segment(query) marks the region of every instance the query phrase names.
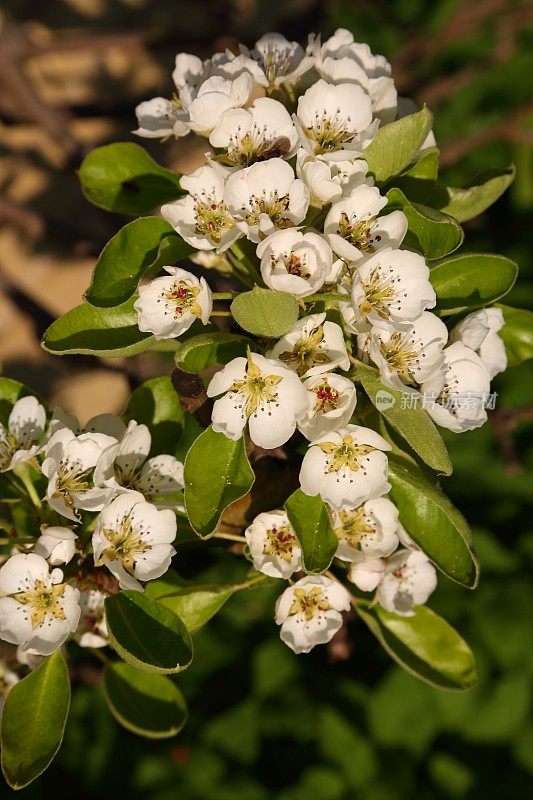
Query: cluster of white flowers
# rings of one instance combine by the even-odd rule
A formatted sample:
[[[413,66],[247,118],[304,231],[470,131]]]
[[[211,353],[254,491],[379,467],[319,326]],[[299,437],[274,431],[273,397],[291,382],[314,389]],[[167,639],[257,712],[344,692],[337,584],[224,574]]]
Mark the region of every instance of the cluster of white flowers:
[[[367,173],[364,152],[382,126],[417,110],[413,102],[397,95],[389,63],[341,28],[325,42],[312,34],[305,49],[277,34],[265,34],[251,50],[241,45],[238,55],[226,50],[205,61],[186,54],[177,55],[173,76],[177,93],[171,102],[160,97],[137,106],[138,135],[163,138],[195,132],[210,141],[205,165],[180,181],[186,196],[162,207],[161,214],[195,249],[221,257],[243,236],[255,246],[257,273],[268,288],[292,294],[302,305],[323,299],[327,310],[337,303],[340,314],[330,320],[326,312],[303,315],[291,330],[265,352],[234,359],[211,379],[206,393],[215,400],[212,413],[213,429],[236,441],[246,428],[253,443],[266,449],[284,445],[297,429],[310,441],[299,474],[303,493],[320,496],[329,508],[339,541],[337,557],[349,563],[349,579],[362,591],[376,591],[376,600],[388,611],[410,616],[415,605],[425,602],[437,584],[434,567],[403,531],[394,504],[386,497],[389,443],[374,431],[351,423],[358,397],[348,372],[355,357],[378,368],[383,385],[420,398],[428,393],[435,401],[426,409],[438,425],[459,432],[484,424],[491,378],[506,367],[505,352],[498,331],[504,323],[500,309],[483,309],[470,314],[451,331],[434,312],[436,297],[424,256],[402,247],[409,223],[402,210],[387,211],[387,201]],[[349,609],[351,597],[341,585],[323,576],[301,578],[281,595],[276,612],[282,638],[297,652],[306,652],[316,643],[328,641],[342,624],[341,611]],[[180,269],[168,267],[171,278],[159,278],[142,287],[136,305],[140,328],[162,338],[179,335],[198,318],[206,325],[212,309],[212,296],[206,282]],[[245,533],[256,570],[285,580],[302,569],[301,548],[285,512],[277,510],[258,516]],[[420,152],[436,144],[430,132]]]
[[[18,645],[22,654],[47,655],[58,649],[71,635],[83,646],[98,647],[107,644],[103,602],[106,596],[96,588],[88,588],[86,576],[80,579],[76,568],[69,570],[68,565],[77,560],[80,564],[88,556],[84,548],[91,543],[94,567],[106,567],[117,580],[120,587],[142,591],[142,582],[154,579],[165,573],[175,552],[173,546],[177,525],[174,509],[180,506],[183,487],[183,465],[169,454],[150,457],[151,435],[147,426],[131,420],[127,426],[117,415],[107,414],[92,418],[82,430],[76,418],[57,409],[47,426],[45,409],[35,397],[26,397],[14,403],[7,430],[0,430],[4,458],[3,471],[28,463],[48,480],[44,501],[57,524],[42,524],[41,534],[32,545],[25,542],[0,568],[0,639]],[[93,512],[91,532],[82,545],[75,528],[84,526],[83,512]]]

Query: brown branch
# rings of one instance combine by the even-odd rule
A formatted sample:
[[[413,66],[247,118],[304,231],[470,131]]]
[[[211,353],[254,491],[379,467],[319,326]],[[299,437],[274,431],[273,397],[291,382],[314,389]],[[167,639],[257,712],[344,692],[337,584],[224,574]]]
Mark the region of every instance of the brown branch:
[[[514,409],[510,408],[497,409],[489,415],[489,419],[494,431],[505,466],[505,470],[508,475],[514,475],[523,471],[524,468],[519,459],[513,437],[514,429],[521,423],[533,422],[533,408]]]

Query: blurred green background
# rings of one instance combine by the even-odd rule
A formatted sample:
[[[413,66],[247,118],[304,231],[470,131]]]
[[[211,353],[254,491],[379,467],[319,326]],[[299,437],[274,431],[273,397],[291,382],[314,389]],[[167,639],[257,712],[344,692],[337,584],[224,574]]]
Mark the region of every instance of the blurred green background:
[[[440,692],[420,683],[393,665],[364,627],[353,621],[349,628],[353,647],[321,648],[297,658],[281,644],[272,617],[275,596],[269,588],[239,593],[197,637],[194,663],[178,680],[190,704],[190,722],[176,740],[151,743],[119,729],[107,710],[98,685],[97,664],[76,667],[72,708],[63,748],[49,772],[19,796],[32,800],[51,796],[120,797],[143,800],[423,800],[446,798],[528,800],[533,796],[533,721],[531,715],[533,589],[530,578],[533,567],[533,372],[531,362],[498,377],[493,388],[499,393],[496,410],[483,430],[446,436],[456,471],[442,486],[471,522],[483,570],[479,589],[471,594],[443,578],[429,604],[457,627],[476,651],[480,685],[466,695]],[[229,2],[42,2],[15,1],[5,5],[19,23],[31,21],[54,31],[81,29],[87,34],[156,31],[143,45],[170,75],[175,51],[190,50],[205,55],[237,38],[248,43],[272,28],[302,40],[310,29],[327,34],[342,25],[392,61],[400,92],[428,104],[435,114],[435,134],[442,153],[443,181],[462,186],[483,170],[516,164],[519,175],[507,195],[481,217],[466,224],[466,249],[499,252],[519,262],[520,282],[504,302],[528,308],[533,304],[533,115],[533,5],[527,2],[421,0],[283,3]],[[133,102],[126,104],[117,86],[101,90],[106,114],[115,114],[116,132],[106,138],[125,138],[133,123]],[[203,577],[227,581],[242,568],[238,558],[217,551]],[[180,150],[180,144],[149,144],[150,151],[161,161]],[[143,86],[135,101],[172,89],[155,78],[153,87]],[[76,188],[74,172],[65,165],[67,183]],[[70,112],[83,116],[80,101]],[[4,788],[3,797],[15,796]]]

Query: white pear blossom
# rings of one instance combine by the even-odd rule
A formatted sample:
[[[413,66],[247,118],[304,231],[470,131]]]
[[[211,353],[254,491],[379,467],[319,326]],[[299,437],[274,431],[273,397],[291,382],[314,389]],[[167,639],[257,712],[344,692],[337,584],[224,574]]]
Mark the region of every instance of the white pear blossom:
[[[274,157],[290,158],[295,152],[298,141],[297,133],[290,115],[283,104],[276,100],[264,97],[256,99],[250,109],[233,109],[225,112],[217,123],[209,138],[211,145],[224,151],[216,156],[217,161],[232,168],[248,167],[255,162],[268,160]]]
[[[224,393],[213,405],[212,416],[213,431],[222,433],[234,441],[240,438],[247,423],[251,439],[256,445],[268,449],[273,449],[284,444],[296,430],[297,422],[303,418],[308,408],[308,395],[298,377],[280,361],[250,352],[246,358],[240,357],[232,360],[212,378],[207,389],[208,397],[216,397]]]
[[[152,501],[154,497],[171,495],[183,489],[183,464],[171,455],[163,454],[148,458],[151,447],[151,435],[147,426],[133,420],[128,423],[127,431],[121,441],[103,452],[94,471],[94,485],[109,487],[117,492],[128,491],[140,492],[148,500]]]
[[[101,433],[113,437],[120,441],[126,430],[126,426],[122,419],[116,414],[108,413],[100,414],[90,418],[83,427],[76,416],[67,412],[57,406],[53,412],[48,429],[48,440],[58,430],[67,428],[73,432],[76,436],[83,433]]]
[[[46,413],[43,407],[34,396],[28,396],[20,399],[14,404],[9,416],[7,428],[0,423],[0,472],[11,470],[16,466],[32,459],[39,451],[39,443],[43,435],[46,424]]]
[[[292,167],[281,158],[272,158],[267,161],[257,163],[233,173],[226,182],[223,198],[228,210],[246,236],[254,242],[258,242],[276,230],[296,226],[304,220],[309,206],[309,192],[303,181],[295,177]]]
[[[342,611],[350,610],[350,596],[347,590],[338,582],[321,575],[304,577],[285,590],[276,603],[275,622],[281,626],[280,637],[295,653],[308,653],[315,645],[329,642],[342,625]]]
[[[191,273],[177,267],[163,267],[170,276],[161,277],[139,287],[139,296],[134,305],[138,319],[138,326],[141,331],[151,332],[157,340],[177,337],[189,329],[196,319],[200,319],[204,325],[208,324],[212,308],[212,293],[204,278],[198,278]]]
[[[310,154],[328,154],[334,151],[348,151],[345,157],[353,157],[361,152],[374,136],[377,123],[372,126],[372,108],[370,98],[360,86],[348,83],[335,85],[320,79],[315,83],[299,98],[295,121],[299,134],[301,146]]]
[[[197,95],[200,87],[211,74],[211,60],[203,61],[195,55],[184,53],[179,53],[175,59],[175,67],[172,74],[172,77],[177,90],[180,103],[184,109],[188,108]]]
[[[308,153],[304,148],[300,148],[297,152],[296,170],[297,176],[303,180],[310,192],[311,204],[317,206],[337,201],[343,196],[347,196],[357,187],[363,184],[372,185],[373,179],[367,175],[368,166],[366,160],[355,158],[349,158],[343,151],[331,153],[328,158]]]
[[[332,254],[330,246],[324,238],[315,232],[304,233],[294,229],[275,231],[257,246],[257,255],[261,260],[261,274],[266,285],[272,289],[290,293],[297,297],[305,297],[316,292],[322,287],[332,268]]]
[[[336,369],[347,370],[350,364],[342,330],[336,323],[325,321],[326,317],[325,313],[320,313],[301,318],[290,331],[279,340],[267,355],[279,359],[289,368],[295,371],[302,378],[322,374]]]
[[[501,309],[495,308],[487,308],[471,313],[455,326],[451,333],[450,338],[451,343],[459,341],[476,352],[480,357],[488,372],[491,379],[507,368],[507,357],[504,344],[498,333],[504,325],[504,319]]]
[[[378,328],[373,328],[369,334],[368,351],[370,358],[379,369],[382,382],[387,386],[402,391],[411,391],[413,385],[422,383],[434,375],[444,363],[443,349],[447,343],[448,333],[446,326],[436,315],[429,312],[424,312],[402,331]]]
[[[424,553],[419,550],[399,550],[387,559],[386,566],[377,591],[377,600],[385,610],[402,616],[414,616],[414,607],[425,603],[437,586],[437,577],[435,568]]]
[[[105,616],[105,608],[104,604],[106,595],[98,589],[82,590],[80,597],[80,601],[81,615],[79,624],[74,636],[74,638],[81,647],[98,648],[107,646],[108,642],[108,631]]]
[[[282,88],[287,88],[290,93],[303,75],[313,67],[314,59],[306,53],[299,43],[289,41],[282,35],[278,33],[267,33],[258,40],[249,55],[259,66],[264,76],[259,82],[270,92]],[[246,48],[242,48],[243,52],[247,53]]]
[[[281,510],[276,510],[270,512],[260,513],[245,530],[245,535],[255,569],[270,577],[288,579],[293,573],[302,569],[302,552],[297,538],[285,511]]]
[[[362,333],[368,331],[373,326],[384,328],[403,329],[408,328],[412,321],[418,318],[423,311],[436,305],[436,297],[435,292],[429,280],[429,269],[423,257],[413,252],[388,248],[384,248],[359,264],[353,277],[351,297],[353,314],[352,324],[357,331]]]
[[[57,513],[78,523],[77,510],[100,511],[113,495],[113,491],[107,488],[95,487],[93,481],[93,471],[102,453],[107,447],[116,444],[116,439],[101,433],[86,433],[76,436],[68,427],[55,432],[45,447],[45,459],[41,468],[42,472],[48,479],[46,501]]]
[[[355,507],[348,506],[332,512],[332,524],[339,541],[336,555],[339,559],[350,562],[362,562],[368,559],[378,559],[390,555],[397,547],[399,542],[398,527],[399,529],[398,511],[395,505],[386,497],[378,497]]]
[[[306,378],[303,383],[308,392],[310,403],[309,409],[306,415],[298,424],[298,429],[308,439],[312,441],[332,430],[342,427],[349,423],[355,408],[357,400],[356,390],[352,381],[345,377],[334,373],[327,373]]]
[[[116,497],[99,515],[95,531],[92,538],[95,566],[105,565],[118,580],[121,588],[142,591],[141,581],[148,581],[163,575],[169,567],[172,558],[176,552],[172,544],[176,536],[177,525],[175,513],[169,509],[158,509],[152,504],[145,501],[144,496],[136,492],[130,492]]]
[[[224,52],[219,52],[214,54],[210,61],[210,70],[212,75],[217,75],[230,80],[234,80],[245,73],[253,79],[253,96],[264,96],[265,92],[265,76],[259,65],[252,58],[248,49],[241,45],[241,52],[237,55],[227,48]]]
[[[156,138],[165,140],[173,136],[179,138],[188,134],[190,130],[188,115],[178,102],[161,97],[156,97],[148,101],[144,101],[137,105],[135,112],[139,126],[133,133],[144,138]]]
[[[387,481],[388,473],[388,461],[384,451],[390,450],[391,446],[381,436],[371,429],[354,425],[349,425],[323,435],[311,443],[304,457],[300,472],[300,482],[302,491],[311,496],[320,495],[322,499],[338,510],[347,505],[357,506],[364,502],[381,496],[390,490],[390,485]]]
[[[189,175],[181,178],[181,186],[188,192],[186,196],[161,207],[161,214],[172,226],[182,238],[192,246],[201,250],[216,250],[221,253],[242,235],[242,231],[238,228],[224,201],[223,197],[225,180],[211,164],[199,168]]]
[[[324,231],[332,248],[337,255],[348,262],[355,262],[386,247],[399,247],[407,231],[407,218],[402,211],[397,210],[383,216],[378,216],[379,212],[387,205],[387,198],[382,196],[377,188],[363,184],[353,189],[349,196],[333,204],[326,217],[324,224]]]
[[[41,556],[31,553],[14,555],[0,568],[0,637],[5,641],[22,646],[22,650],[44,655],[49,655],[59,648],[71,633],[75,631],[80,617],[79,590],[63,582],[63,572],[56,568],[49,572],[49,565]]]
[[[209,77],[199,86],[196,96],[190,103],[187,108],[191,130],[201,135],[208,136],[218,122],[222,114],[232,108],[242,107],[248,104],[252,96],[254,83],[250,74],[244,72],[233,80],[216,75]]]
[[[385,571],[385,561],[380,558],[367,558],[360,561],[350,562],[348,573],[348,580],[356,585],[362,591],[374,591],[378,586]]]
[[[324,42],[316,54],[316,68],[321,77],[332,83],[355,83],[367,91],[372,101],[373,113],[385,124],[395,119],[397,107],[397,92],[391,73],[391,64],[382,56],[373,54],[367,44],[355,42],[352,33],[345,29],[337,29],[333,36]]]
[[[69,563],[74,556],[76,549],[76,542],[77,536],[71,528],[60,526],[47,526],[43,525],[41,528],[41,535],[36,541],[33,552],[38,555],[47,560],[50,565],[55,566]]]
[[[423,383],[420,388],[424,398],[424,407],[435,422],[442,427],[458,432],[474,429],[484,424],[487,418],[485,405],[490,391],[490,377],[482,360],[475,352],[461,342],[458,341],[443,350],[444,362],[443,369]]]

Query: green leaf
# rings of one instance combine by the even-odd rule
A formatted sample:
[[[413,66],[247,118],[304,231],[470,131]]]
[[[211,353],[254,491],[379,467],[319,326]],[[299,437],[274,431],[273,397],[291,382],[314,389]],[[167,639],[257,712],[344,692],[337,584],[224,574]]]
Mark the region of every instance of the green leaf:
[[[391,426],[398,432],[421,459],[433,469],[446,475],[450,475],[453,468],[446,447],[438,430],[424,408],[402,408],[402,392],[387,387],[381,382],[378,370],[368,365],[360,364],[357,367],[357,375],[373,405],[377,408]]]
[[[326,507],[319,496],[312,497],[305,494],[298,488],[286,501],[285,506],[290,522],[300,543],[305,571],[312,574],[322,572],[329,567],[337,548],[338,540],[332,526],[331,520]]]
[[[20,399],[27,396],[36,396],[39,401],[47,407],[37,393],[18,381],[8,378],[0,377],[0,423],[7,425],[9,416],[15,403]]]
[[[439,150],[435,147],[427,150],[423,153],[413,165],[394,179],[394,186],[400,189],[410,201],[414,201],[418,203],[426,203],[431,194],[438,176],[438,170]]]
[[[60,652],[56,652],[44,660],[40,666],[12,687],[6,698],[2,716],[1,731],[1,747],[2,769],[7,782],[12,789],[20,789],[28,785],[46,769],[60,748],[63,736],[70,703],[70,684],[67,666]]]
[[[174,453],[176,449],[184,427],[184,413],[178,396],[168,376],[161,376],[148,380],[135,389],[129,399],[124,414],[127,421],[135,420],[148,426],[152,436],[151,455],[157,455],[163,453]]]
[[[174,612],[182,619],[189,632],[193,633],[209,621],[223,606],[234,592],[234,588],[230,585],[203,584],[197,585],[172,585],[158,580],[149,582],[146,588],[146,594]]]
[[[450,215],[460,222],[469,220],[479,215],[494,203],[503,194],[513,181],[515,176],[516,168],[512,164],[507,170],[490,170],[479,176],[469,187],[461,188],[435,186],[428,200],[429,204]]]
[[[53,323],[44,334],[42,345],[45,350],[56,355],[81,354],[105,357],[120,357],[137,354],[147,349],[156,342],[154,336],[140,331],[137,324],[137,314],[133,306],[137,296],[134,296],[124,304],[111,308],[98,308],[87,303],[83,303],[69,311]]]
[[[176,365],[181,369],[188,372],[199,373],[207,367],[217,363],[224,364],[236,357],[246,355],[246,347],[253,344],[251,340],[241,335],[218,331],[198,335],[179,343],[175,356]]]
[[[402,172],[414,159],[431,128],[433,116],[425,106],[420,111],[397,120],[380,128],[372,141],[364,151],[362,156],[367,160],[369,172],[373,174],[378,183],[382,183]]]
[[[243,497],[253,487],[254,475],[247,458],[243,437],[234,442],[221,433],[214,432],[210,425],[194,442],[187,455],[184,467],[185,489],[185,504],[190,523],[196,532],[202,537],[208,537],[214,532],[224,511],[230,504]]]
[[[184,727],[187,717],[187,707],[181,692],[172,680],[166,676],[139,670],[123,661],[106,665],[103,675],[103,689],[110,709],[115,719],[129,731],[151,739],[159,739],[173,737]]]
[[[119,142],[95,148],[84,159],[78,172],[84,196],[92,203],[107,210],[125,214],[136,215],[148,213],[158,206],[176,199],[183,194],[180,184],[180,175],[158,165],[151,157],[144,148],[135,143]]]
[[[437,312],[444,316],[491,304],[506,294],[514,285],[518,271],[517,265],[506,257],[493,254],[478,254],[470,253],[454,256],[439,263],[431,269],[430,279],[437,296]]]
[[[233,301],[231,305],[231,311],[237,323],[245,330],[256,335],[274,338],[278,338],[291,330],[298,318],[299,308],[298,302],[294,296],[284,292],[261,288],[256,286],[253,290],[239,294]]]
[[[401,666],[409,672],[430,685],[443,689],[464,691],[473,687],[477,680],[474,657],[469,647],[453,627],[442,618],[425,606],[418,606],[413,617],[399,616],[386,611],[378,605],[370,607],[366,601],[358,601],[356,608],[357,612],[391,657]]]
[[[192,660],[193,650],[191,638],[182,620],[172,611],[138,591],[121,591],[117,595],[107,598],[105,602],[106,617],[109,633],[109,643],[128,664],[148,672],[169,674],[179,672],[188,667]]]
[[[101,253],[95,267],[90,285],[84,297],[91,305],[106,307],[116,306],[125,302],[134,294],[141,279],[156,275],[163,266],[169,266],[187,257],[194,249],[177,235],[166,221],[157,217],[142,217],[127,224],[110,240]]]
[[[408,248],[419,251],[429,260],[440,258],[447,255],[459,247],[463,240],[464,235],[461,227],[454,218],[432,208],[409,201],[400,189],[394,188],[387,193],[388,202],[387,211],[400,209],[406,215],[408,222],[408,231],[402,245]]]
[[[529,359],[533,358],[533,312],[523,309],[513,308],[505,305],[501,305],[505,323],[503,328],[499,332],[499,336],[503,339],[508,359],[509,366],[515,366]]]
[[[389,481],[391,485],[391,497],[399,511],[400,521],[415,542],[438,568],[452,580],[468,588],[475,588],[478,580],[479,567],[472,547],[470,530],[464,518],[441,490],[425,479],[420,469],[389,454]]]

